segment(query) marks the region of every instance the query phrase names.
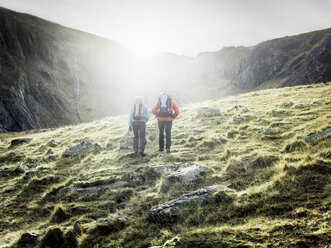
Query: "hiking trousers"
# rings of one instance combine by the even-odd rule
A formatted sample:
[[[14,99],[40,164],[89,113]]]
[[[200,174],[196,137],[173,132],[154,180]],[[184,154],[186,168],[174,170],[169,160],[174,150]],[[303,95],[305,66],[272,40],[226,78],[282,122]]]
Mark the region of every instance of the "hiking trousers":
[[[164,130],[166,134],[166,150],[170,150],[171,144],[171,137],[172,121],[158,121],[159,133],[159,148],[160,150],[164,150]]]
[[[146,123],[142,121],[133,121],[132,124],[134,136],[133,149],[136,152],[138,152],[138,143],[139,145],[139,152],[144,152],[145,146],[147,144],[145,135],[146,127]]]

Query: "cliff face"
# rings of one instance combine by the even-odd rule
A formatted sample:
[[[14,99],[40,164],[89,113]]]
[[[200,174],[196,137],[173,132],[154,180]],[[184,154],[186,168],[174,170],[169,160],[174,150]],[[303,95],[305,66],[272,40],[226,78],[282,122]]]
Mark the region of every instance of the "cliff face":
[[[92,99],[96,89],[105,82],[97,79],[97,70],[91,70],[99,66],[110,57],[119,64],[118,57],[124,57],[125,51],[115,42],[70,29],[27,15],[17,13],[4,9],[0,9],[0,131],[17,131],[37,128],[57,126],[77,122],[81,119],[85,121],[98,116],[99,103],[92,104],[88,101],[80,103],[81,98]],[[107,80],[116,77],[116,66],[112,66],[107,74]],[[95,62],[97,57],[106,57]]]
[[[233,79],[238,87],[252,89],[269,80],[281,80],[284,82],[279,86],[291,86],[301,84],[310,84],[331,81],[331,29],[328,29],[300,35],[272,40],[261,43],[252,48],[245,58],[239,63],[237,74]]]
[[[147,105],[153,105],[161,91],[167,91],[180,103],[202,100],[247,91],[269,82],[275,82],[272,87],[317,83],[331,81],[331,29],[267,41],[252,47],[226,47],[217,52],[202,53],[194,58],[163,53],[143,63],[135,61],[126,49],[117,42],[65,27],[28,15],[0,8],[0,132],[25,130],[58,126],[92,120],[110,115],[128,112],[134,94],[142,94],[146,97]]]

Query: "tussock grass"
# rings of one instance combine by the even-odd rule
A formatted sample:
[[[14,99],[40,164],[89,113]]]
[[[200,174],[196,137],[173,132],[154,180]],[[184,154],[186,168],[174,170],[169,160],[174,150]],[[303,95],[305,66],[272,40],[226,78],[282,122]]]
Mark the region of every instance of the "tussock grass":
[[[27,165],[30,172],[43,171],[43,173],[27,175],[23,173],[0,177],[0,227],[1,245],[9,247],[16,242],[22,233],[29,231],[40,235],[42,245],[50,247],[134,247],[148,247],[154,245],[163,245],[167,247],[323,247],[330,244],[331,188],[331,171],[330,134],[323,135],[310,142],[303,140],[306,136],[323,132],[331,126],[330,116],[331,106],[331,83],[318,85],[264,90],[179,107],[183,110],[173,124],[173,135],[172,154],[159,153],[157,145],[158,137],[156,130],[146,134],[152,145],[146,148],[147,158],[130,158],[131,150],[119,150],[119,140],[127,131],[127,116],[119,116],[82,124],[50,129],[0,135],[0,170],[14,170],[21,164]],[[152,208],[196,189],[221,183],[234,191],[220,191],[213,195],[207,205],[193,205],[182,209],[179,220],[167,223],[151,223],[146,220],[146,214]],[[154,174],[146,168],[152,165],[177,164],[183,162],[208,166],[209,170],[194,182],[165,184],[163,178],[172,171],[166,171],[162,174]],[[85,157],[65,158],[61,155],[68,148],[88,138],[101,147],[97,153],[88,153]],[[126,181],[125,186],[84,195],[72,193],[59,196],[58,191],[67,187],[89,188],[115,183],[122,180]],[[134,220],[127,222],[115,222],[111,225],[100,225],[96,221],[111,216],[128,216]],[[218,108],[221,112],[213,117],[199,116],[195,110],[200,107]],[[33,138],[30,143],[9,148],[13,138]],[[49,154],[56,156],[55,161],[42,159]],[[78,220],[81,226],[78,232],[73,227]],[[158,123],[153,119],[147,124],[156,127]],[[16,152],[15,156],[5,158],[11,152]],[[238,115],[246,119],[234,121]],[[319,100],[325,100],[320,104],[312,104]]]

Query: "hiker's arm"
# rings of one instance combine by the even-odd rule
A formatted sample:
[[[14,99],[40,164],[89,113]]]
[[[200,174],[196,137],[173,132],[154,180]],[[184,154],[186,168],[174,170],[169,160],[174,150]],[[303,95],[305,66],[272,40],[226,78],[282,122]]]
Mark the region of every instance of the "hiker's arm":
[[[152,109],[152,113],[155,115],[157,115],[158,105],[160,103],[157,102]]]
[[[144,114],[146,122],[149,120],[150,116],[150,114],[148,109],[145,105],[144,112]]]
[[[176,118],[177,117],[179,113],[179,109],[176,103],[173,101],[173,105],[174,113],[173,118]]]
[[[128,123],[129,129],[132,125],[132,116],[133,112],[132,114],[132,109],[130,109],[129,119]]]

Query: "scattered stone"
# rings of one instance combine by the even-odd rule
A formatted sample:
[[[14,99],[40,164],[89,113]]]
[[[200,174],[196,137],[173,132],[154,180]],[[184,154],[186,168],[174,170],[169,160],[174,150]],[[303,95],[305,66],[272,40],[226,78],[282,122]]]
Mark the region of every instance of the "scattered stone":
[[[105,185],[96,186],[84,188],[73,187],[69,187],[63,188],[57,192],[57,195],[64,195],[69,193],[73,193],[81,195],[93,194],[96,193],[103,192],[111,188],[121,188],[127,184],[125,181],[119,181],[114,183]]]
[[[325,100],[317,100],[319,101],[315,101],[311,104],[314,105],[320,105],[325,103]]]
[[[245,113],[249,112],[249,109],[247,108],[245,108],[241,110],[243,111],[241,112]]]
[[[123,136],[120,140],[119,148],[122,149],[132,149],[133,147],[133,134],[128,132],[128,133]]]
[[[25,156],[16,152],[11,152],[6,155],[2,157],[0,157],[0,163],[11,162],[17,162],[21,161],[24,157]]]
[[[219,190],[231,190],[227,187],[222,185],[214,185],[216,186],[211,186],[200,189],[197,190],[184,195],[178,198],[152,208],[147,214],[147,220],[154,222],[164,222],[172,221],[180,215],[181,209],[192,204],[203,204],[203,205],[208,203],[212,195]]]
[[[148,167],[148,171],[156,174],[161,174],[165,172],[165,171],[172,170],[174,171],[177,170],[182,167],[186,167],[191,165],[191,163],[189,162],[184,162],[186,163],[176,164],[172,164],[160,165],[150,166]]]
[[[258,130],[258,133],[261,133],[272,130],[272,128],[264,127],[262,129]]]
[[[55,161],[57,160],[57,156],[55,155],[48,155],[44,157],[43,157],[42,161],[44,162],[48,162]]]
[[[198,179],[202,172],[204,172],[208,170],[208,167],[204,166],[190,166],[192,167],[183,168],[182,170],[173,173],[164,177],[164,181],[165,183],[180,182],[192,182]]]
[[[39,236],[37,234],[31,233],[25,233],[23,234],[22,234],[17,244],[20,247],[28,247],[32,245],[35,245],[39,240]]]
[[[231,110],[237,110],[235,109],[243,108],[243,106],[241,105],[234,105]]]
[[[221,144],[225,144],[227,141],[226,139],[222,138],[213,138],[213,140]]]
[[[30,138],[21,138],[17,139],[13,139],[11,142],[10,148],[11,147],[13,147],[23,144],[29,143],[33,140]]]
[[[35,176],[39,177],[46,173],[45,170],[38,170],[36,171],[30,171],[26,172],[26,176],[31,177]]]
[[[131,180],[138,179],[140,176],[140,174],[136,172],[129,171],[125,171],[124,173],[123,171],[123,179],[126,180]]]
[[[196,110],[198,115],[206,116],[210,116],[217,115],[220,113],[220,109],[216,108],[202,107],[201,107]]]
[[[67,149],[65,151],[62,155],[64,157],[79,157],[87,155],[90,152],[96,152],[101,150],[101,146],[97,144],[93,144],[90,140],[84,140],[84,141],[79,144],[78,144]]]
[[[33,164],[38,162],[40,160],[36,159],[28,158],[26,161],[26,163]]]
[[[246,117],[238,116],[234,116],[233,118],[233,122],[239,122],[243,121],[247,119]]]
[[[309,135],[304,138],[304,141],[308,143],[312,143],[319,139],[320,138],[326,136],[330,133],[331,133],[331,127],[329,127],[321,131],[314,133],[309,134]]]
[[[140,194],[145,194],[149,193],[149,189],[145,189],[137,192]]]
[[[5,169],[6,170],[1,170],[0,173],[0,177],[6,177],[11,175],[15,173],[11,170]]]
[[[300,104],[296,105],[296,108],[305,108],[309,106],[308,104]]]
[[[20,173],[24,173],[29,171],[29,168],[25,165],[22,164],[18,166],[15,170],[15,172]]]
[[[47,144],[47,146],[52,147],[53,147],[53,148],[57,146],[56,141],[54,139],[50,140]]]
[[[78,233],[79,231],[80,233],[81,227],[80,221],[76,221],[74,224],[74,231]]]
[[[55,181],[59,180],[59,176],[53,175],[47,175],[47,179],[51,181]]]

